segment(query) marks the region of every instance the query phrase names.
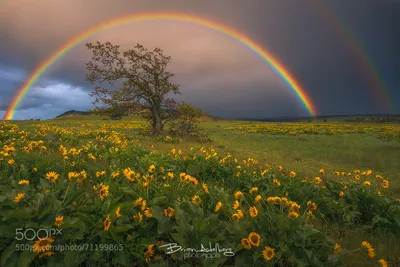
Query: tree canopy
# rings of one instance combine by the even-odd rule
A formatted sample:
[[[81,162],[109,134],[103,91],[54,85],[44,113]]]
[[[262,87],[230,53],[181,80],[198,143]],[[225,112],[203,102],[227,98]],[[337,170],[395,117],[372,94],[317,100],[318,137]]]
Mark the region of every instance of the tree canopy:
[[[165,123],[173,116],[173,110],[176,106],[176,102],[168,95],[175,94],[180,94],[179,85],[174,84],[170,79],[175,75],[167,70],[168,65],[171,61],[170,57],[165,55],[161,49],[156,48],[151,52],[143,46],[138,44],[132,49],[122,52],[119,45],[114,45],[109,42],[104,43],[96,42],[96,44],[88,43],[86,45],[88,49],[92,51],[91,61],[86,64],[87,71],[86,80],[96,86],[90,95],[95,98],[93,103],[95,107],[94,111],[99,114],[108,114],[112,116],[121,116],[140,111],[147,110],[153,133],[160,133],[164,128]],[[107,84],[113,88],[105,88],[104,84]],[[115,88],[117,82],[120,85]]]

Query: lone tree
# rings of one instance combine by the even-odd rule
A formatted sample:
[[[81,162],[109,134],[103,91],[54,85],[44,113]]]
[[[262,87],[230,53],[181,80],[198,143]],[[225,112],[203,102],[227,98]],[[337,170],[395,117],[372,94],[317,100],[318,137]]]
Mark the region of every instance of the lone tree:
[[[172,59],[168,56],[164,55],[162,49],[156,48],[152,51],[148,51],[144,46],[137,44],[133,49],[125,51],[121,53],[118,45],[113,45],[109,42],[104,43],[96,42],[96,44],[88,43],[86,45],[88,49],[92,51],[92,57],[90,62],[86,63],[87,72],[86,80],[95,86],[94,91],[89,95],[95,98],[93,103],[95,107],[94,111],[99,114],[107,114],[114,117],[118,117],[141,111],[147,111],[151,126],[152,132],[155,134],[162,132],[166,122],[173,117],[173,110],[176,104],[174,100],[168,97],[169,94],[180,94],[179,86],[171,82],[171,78],[174,74],[165,70]],[[104,88],[104,83],[108,83],[112,88]],[[120,85],[118,88],[114,88],[116,83]]]

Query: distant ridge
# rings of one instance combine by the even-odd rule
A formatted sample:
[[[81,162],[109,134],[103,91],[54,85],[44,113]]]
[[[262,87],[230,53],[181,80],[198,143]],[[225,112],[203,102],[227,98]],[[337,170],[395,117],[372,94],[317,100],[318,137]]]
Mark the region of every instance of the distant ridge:
[[[336,119],[340,118],[347,122],[368,121],[383,121],[400,122],[400,114],[357,114],[355,115],[324,115],[312,117],[292,117],[288,116],[284,117],[268,118],[232,118],[232,120],[254,121],[265,122],[294,122],[298,121],[317,120]]]
[[[56,118],[64,117],[68,116],[83,115],[90,115],[90,112],[86,111],[78,111],[74,110],[70,110],[68,111],[67,111],[62,114],[57,116]]]

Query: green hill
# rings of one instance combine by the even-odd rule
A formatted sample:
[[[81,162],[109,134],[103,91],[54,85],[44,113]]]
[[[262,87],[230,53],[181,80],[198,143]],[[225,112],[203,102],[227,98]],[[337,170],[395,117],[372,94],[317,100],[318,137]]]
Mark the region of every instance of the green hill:
[[[65,117],[67,117],[79,115],[90,115],[91,113],[87,111],[82,111],[71,110],[64,112],[64,113],[57,116],[56,118]]]

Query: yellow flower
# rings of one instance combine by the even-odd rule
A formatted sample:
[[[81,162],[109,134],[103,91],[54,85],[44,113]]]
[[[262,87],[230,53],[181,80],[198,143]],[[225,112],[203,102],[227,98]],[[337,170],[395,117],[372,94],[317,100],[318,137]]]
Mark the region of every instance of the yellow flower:
[[[243,196],[243,193],[241,191],[237,191],[237,193],[236,191],[234,195],[235,197],[237,199]]]
[[[310,210],[317,210],[318,207],[317,204],[312,202],[313,201],[308,201],[307,203],[307,207],[308,206]]]
[[[164,210],[164,215],[168,217],[173,217],[175,213],[175,211],[172,207],[168,207],[168,208]]]
[[[168,172],[167,176],[172,179],[174,178],[174,173],[170,172]]]
[[[372,184],[368,181],[364,181],[364,183],[363,184],[367,186],[368,186]]]
[[[268,246],[266,246],[263,251],[263,256],[266,261],[267,261],[271,260],[274,256],[274,250],[276,250]]]
[[[120,211],[121,211],[120,207],[117,207],[117,208],[115,213],[117,217],[120,217],[121,215]]]
[[[138,219],[139,222],[141,222],[143,218],[143,216],[139,211],[136,216],[135,214],[133,217],[133,219]]]
[[[12,165],[16,162],[12,159],[10,159],[6,162],[10,165]]]
[[[320,169],[319,173],[322,175],[324,175],[325,174],[325,170],[324,169]]]
[[[366,241],[362,241],[361,245],[366,248],[368,248],[366,249],[373,247],[370,245],[371,244]]]
[[[149,263],[151,261],[151,257],[153,257],[155,252],[154,253],[154,249],[153,251],[154,244],[150,244],[149,246],[148,244],[147,251],[143,254],[145,254],[145,258],[147,263]]]
[[[337,254],[340,252],[341,246],[337,243],[336,243],[333,250],[334,250],[334,253]]]
[[[97,170],[96,175],[97,178],[102,176],[105,175],[106,172],[104,171],[98,171]]]
[[[79,173],[75,172],[69,172],[68,175],[68,179],[69,181],[73,179],[74,178],[79,176]]]
[[[360,175],[356,174],[358,175],[355,175],[354,179],[355,177],[355,180],[359,181],[358,180],[360,179]]]
[[[252,207],[250,207],[249,212],[250,216],[254,218],[255,217],[258,215],[258,211],[256,207],[254,206]]]
[[[280,173],[283,169],[283,167],[282,166],[278,166],[277,169]]]
[[[38,169],[37,168],[33,168],[33,172],[37,172]]]
[[[318,185],[322,182],[322,179],[319,177],[315,177],[314,179],[314,183]]]
[[[273,182],[276,186],[280,186],[282,184],[278,181],[280,180],[274,179],[273,178]]]
[[[296,172],[292,171],[289,173],[289,176],[293,178],[296,177],[297,173],[296,175]]]
[[[238,221],[244,217],[244,215],[242,211],[241,210],[237,210],[237,213],[233,214],[232,217],[235,221]]]
[[[293,218],[297,218],[299,215],[300,214],[295,211],[290,211],[288,215],[289,217]]]
[[[80,173],[80,177],[82,177],[77,179],[77,183],[80,184],[85,180],[86,180],[87,176],[87,174],[83,169]]]
[[[383,176],[382,176],[378,174],[374,177],[377,177],[375,178],[379,180],[383,179]]]
[[[199,205],[201,201],[200,197],[197,195],[196,195],[192,198],[191,202],[192,200],[192,203]]]
[[[140,196],[136,201],[135,199],[134,206],[138,206],[141,205],[141,204],[143,200],[142,196],[141,198]]]
[[[368,176],[372,174],[372,170],[367,170],[366,173],[367,177]]]
[[[108,196],[108,194],[109,186],[107,186],[102,183],[99,186],[100,190],[99,188],[99,196],[101,200],[105,200],[103,199]]]
[[[374,258],[375,256],[375,252],[373,248],[368,248],[368,255],[370,258]]]
[[[104,227],[104,231],[108,231],[111,225],[111,222],[110,217],[108,214],[107,217],[105,219],[103,223]]]
[[[207,184],[203,183],[202,185],[203,189],[205,192],[205,193],[209,193],[209,190]]]
[[[249,191],[250,195],[251,194],[256,191],[258,191],[258,187],[252,187]]]
[[[146,211],[145,209],[144,213],[147,218],[151,218],[152,216],[152,212],[151,208],[146,208]]]
[[[234,202],[233,209],[235,209],[235,210],[239,208],[240,204],[238,200],[237,200]]]
[[[217,212],[221,209],[223,205],[222,202],[218,202],[216,205],[215,210],[215,212]]]
[[[46,175],[46,177],[47,179],[52,181],[55,182],[56,182],[59,176],[60,175],[55,172],[48,172]]]
[[[131,182],[135,181],[134,175],[135,177],[135,172],[130,169],[131,168],[127,168],[123,170],[123,173],[126,179]]]
[[[65,216],[59,216],[55,218],[55,223],[57,227],[61,227],[64,222],[63,223],[64,217]]]
[[[146,208],[146,203],[147,205],[146,200],[143,200],[141,204],[141,209],[143,212]]]
[[[343,197],[344,196],[344,192],[342,190],[339,194],[340,197]]]
[[[115,172],[112,172],[111,176],[113,179],[120,175],[121,174],[117,171],[113,171]]]
[[[250,240],[251,245],[255,246],[259,246],[260,244],[260,236],[259,234],[255,232],[251,232],[248,237],[249,242]]]
[[[388,180],[383,180],[382,184],[383,188],[387,189],[389,187],[389,183]]]
[[[381,267],[388,267],[388,263],[383,259],[381,259],[377,261],[381,264]]]
[[[241,244],[245,249],[249,250],[251,249],[251,245],[249,240],[247,239],[249,238],[242,238],[241,240]]]
[[[50,250],[51,246],[51,245],[54,241],[54,239],[50,237],[47,238],[36,240],[33,246],[33,252],[38,253],[44,253]]]
[[[19,203],[25,196],[25,193],[18,193],[16,197],[15,195],[14,201],[15,203]]]
[[[262,198],[261,195],[257,195],[255,198],[256,203],[257,202],[261,201]]]
[[[29,180],[21,180],[17,183],[20,185],[24,184],[29,185],[30,184]]]
[[[290,211],[300,212],[299,211],[301,207],[298,203],[294,202],[291,201],[290,204],[290,209],[289,207]]]
[[[153,173],[155,169],[155,165],[153,164],[149,167],[148,171],[149,173]]]
[[[374,258],[375,256],[375,252],[371,245],[371,244],[366,241],[364,241],[360,244],[364,247],[367,248],[368,252],[368,256],[371,258]]]

